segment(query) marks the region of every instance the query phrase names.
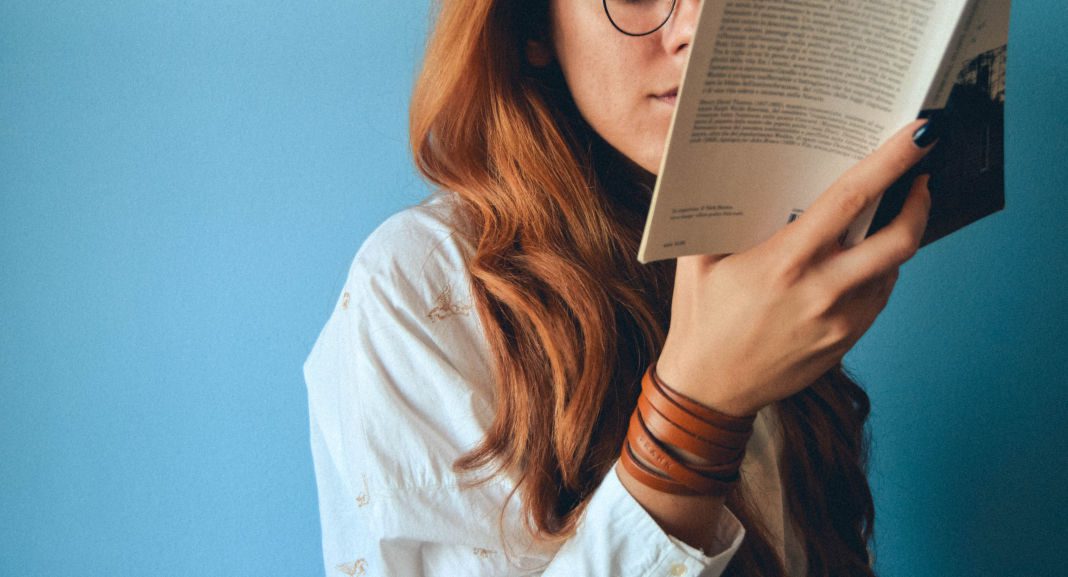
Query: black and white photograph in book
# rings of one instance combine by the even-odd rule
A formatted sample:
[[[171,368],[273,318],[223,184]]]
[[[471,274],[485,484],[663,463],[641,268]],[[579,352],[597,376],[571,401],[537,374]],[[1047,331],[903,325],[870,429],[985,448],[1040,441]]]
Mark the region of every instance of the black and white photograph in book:
[[[925,110],[919,116],[928,118],[938,114],[945,125],[944,134],[927,158],[887,191],[875,215],[868,235],[873,234],[893,219],[900,210],[908,193],[908,184],[915,175],[929,172],[932,203],[928,225],[920,246],[926,245],[1004,208],[1004,121],[1007,45],[1003,45],[968,60],[959,71],[945,109]]]
[[[947,109],[948,129],[946,139],[932,150],[933,156],[930,160],[932,171],[932,220],[937,226],[928,228],[923,242],[928,243],[981,218],[1004,208],[1004,118],[1006,45],[982,54],[967,63],[959,75]]]

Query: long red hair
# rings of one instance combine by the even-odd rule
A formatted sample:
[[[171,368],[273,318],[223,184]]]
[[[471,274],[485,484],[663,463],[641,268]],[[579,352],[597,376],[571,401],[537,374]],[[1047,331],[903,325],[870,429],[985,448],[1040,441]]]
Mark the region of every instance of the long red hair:
[[[530,531],[543,540],[560,542],[572,536],[589,497],[617,460],[645,367],[659,355],[666,334],[674,275],[674,260],[640,265],[636,254],[650,199],[648,176],[605,143],[580,117],[557,65],[534,69],[525,59],[527,40],[546,38],[549,0],[442,0],[413,96],[410,115],[410,136],[415,165],[431,182],[454,193],[458,202],[457,229],[475,249],[469,261],[473,296],[492,352],[496,390],[496,416],[482,443],[453,463],[457,474],[490,468],[475,485],[502,473],[514,476]],[[868,396],[838,365],[800,393],[777,404],[786,442],[781,466],[785,497],[808,559],[808,575],[873,575],[869,555],[874,509],[867,478],[868,440],[865,425],[870,409]],[[726,499],[747,530],[746,539],[726,570],[729,576],[783,576],[785,572],[743,482]]]

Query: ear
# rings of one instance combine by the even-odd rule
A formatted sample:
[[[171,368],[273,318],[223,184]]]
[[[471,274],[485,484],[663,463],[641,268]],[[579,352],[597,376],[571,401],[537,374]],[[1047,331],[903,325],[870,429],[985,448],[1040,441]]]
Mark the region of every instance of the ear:
[[[547,66],[552,62],[553,58],[552,52],[543,41],[528,40],[526,46],[526,58],[529,64],[536,68],[543,68]]]

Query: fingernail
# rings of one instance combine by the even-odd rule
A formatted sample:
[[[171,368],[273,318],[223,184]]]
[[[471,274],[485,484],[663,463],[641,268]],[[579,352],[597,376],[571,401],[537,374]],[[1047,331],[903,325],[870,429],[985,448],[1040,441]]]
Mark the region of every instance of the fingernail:
[[[917,147],[921,148],[925,148],[941,137],[944,130],[944,115],[939,111],[935,111],[928,119],[927,123],[917,129],[913,136],[913,140]]]

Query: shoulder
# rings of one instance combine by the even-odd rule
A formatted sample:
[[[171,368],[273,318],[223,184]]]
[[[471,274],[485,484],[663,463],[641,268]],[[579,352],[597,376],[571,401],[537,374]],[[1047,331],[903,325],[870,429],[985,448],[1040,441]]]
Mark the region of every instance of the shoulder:
[[[351,309],[363,313],[362,322],[371,325],[406,320],[436,324],[452,317],[475,317],[467,261],[473,250],[462,234],[456,208],[456,201],[451,193],[439,191],[432,194],[419,203],[396,212],[379,224],[360,246],[349,268],[342,297]]]
[[[419,203],[395,213],[380,224],[364,241],[353,259],[346,282],[347,288],[362,289],[390,289],[395,291],[393,302],[417,306],[429,296],[426,292],[451,284],[469,284],[467,272],[467,257],[472,252],[459,233],[454,199],[448,192],[436,192]]]
[[[493,396],[489,349],[474,304],[467,264],[470,249],[459,233],[452,199],[444,193],[436,193],[417,205],[405,208],[386,219],[368,236],[356,253],[334,309],[303,366],[314,420],[339,449],[330,451],[356,469],[352,478],[365,477],[373,488],[453,485],[454,481],[448,472],[451,462],[481,439],[492,418]],[[337,413],[338,405],[349,407],[351,412]]]
[[[358,344],[366,351],[379,346],[381,341],[374,335],[389,336],[398,347],[415,348],[425,341],[438,343],[436,354],[451,362],[463,364],[463,358],[480,355],[481,328],[474,305],[470,275],[467,264],[472,248],[461,233],[454,195],[439,190],[417,204],[405,208],[384,219],[361,244],[352,261],[333,316],[347,325],[349,336],[364,338]]]

